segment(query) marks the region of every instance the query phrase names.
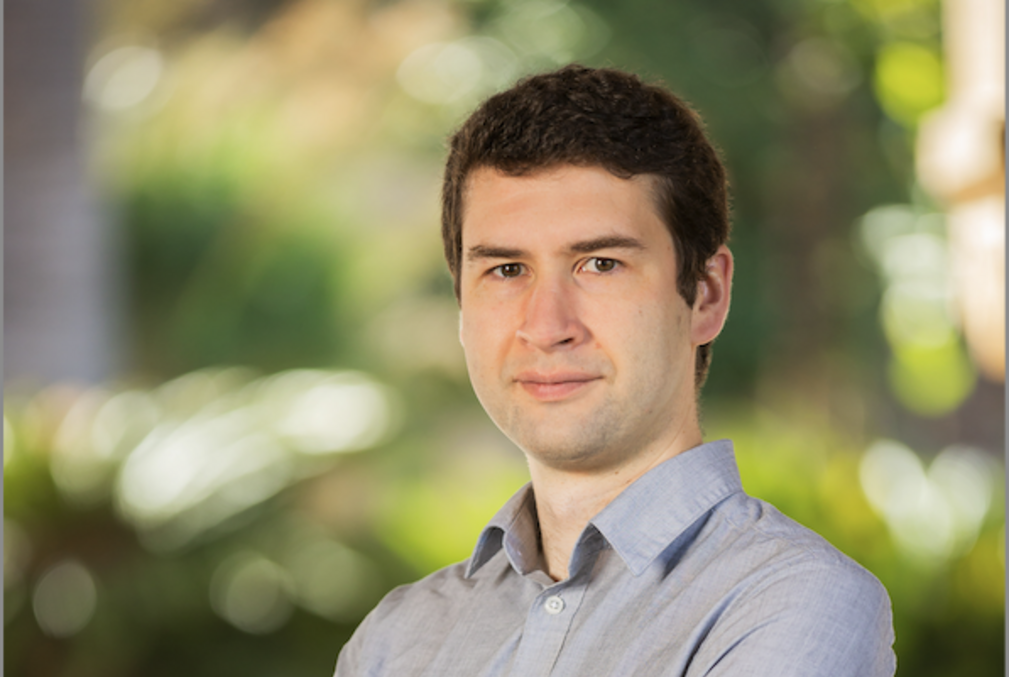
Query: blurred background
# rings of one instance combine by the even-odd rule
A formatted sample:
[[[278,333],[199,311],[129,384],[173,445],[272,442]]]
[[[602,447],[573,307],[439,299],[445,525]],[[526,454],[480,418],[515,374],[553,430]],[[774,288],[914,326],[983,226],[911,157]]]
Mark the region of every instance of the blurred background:
[[[484,521],[528,478],[522,456],[489,422],[470,391],[457,338],[455,300],[441,257],[438,204],[445,137],[483,97],[527,74],[573,61],[629,69],[670,86],[700,110],[729,167],[734,197],[735,299],[702,400],[707,438],[733,437],[746,489],[822,534],[881,578],[893,597],[900,676],[1001,676],[1004,662],[1004,2],[997,0],[205,0],[8,0],[5,6],[4,666],[19,677],[315,676],[331,674],[341,645],[386,590],[467,556]]]

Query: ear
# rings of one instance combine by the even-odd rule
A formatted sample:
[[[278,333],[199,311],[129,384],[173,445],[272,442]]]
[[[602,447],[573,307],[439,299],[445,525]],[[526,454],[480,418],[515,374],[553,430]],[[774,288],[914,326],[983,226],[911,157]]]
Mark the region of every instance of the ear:
[[[462,310],[460,307],[458,317],[458,336],[460,345],[465,348],[463,337],[463,319]]]
[[[729,310],[733,269],[733,256],[726,246],[722,245],[706,263],[704,277],[698,282],[696,295],[692,310],[691,343],[696,346],[707,344],[716,338],[724,325]]]

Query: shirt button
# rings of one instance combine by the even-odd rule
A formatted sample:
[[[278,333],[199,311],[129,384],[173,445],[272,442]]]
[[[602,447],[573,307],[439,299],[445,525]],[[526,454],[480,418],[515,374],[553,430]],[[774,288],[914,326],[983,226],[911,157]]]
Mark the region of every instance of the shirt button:
[[[559,614],[564,608],[564,602],[560,596],[551,596],[544,602],[544,608],[547,613],[553,615]]]

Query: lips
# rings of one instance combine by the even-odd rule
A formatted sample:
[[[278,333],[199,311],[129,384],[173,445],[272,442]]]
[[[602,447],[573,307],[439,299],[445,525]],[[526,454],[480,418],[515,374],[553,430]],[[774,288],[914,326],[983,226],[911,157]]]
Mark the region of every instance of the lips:
[[[514,379],[524,391],[539,401],[552,402],[566,399],[586,389],[602,378],[601,376],[579,372],[560,372],[545,374],[537,372],[522,372]]]

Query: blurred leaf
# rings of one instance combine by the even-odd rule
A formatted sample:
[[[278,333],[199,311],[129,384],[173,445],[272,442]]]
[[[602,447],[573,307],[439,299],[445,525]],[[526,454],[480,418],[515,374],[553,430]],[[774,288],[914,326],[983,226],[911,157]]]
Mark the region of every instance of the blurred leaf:
[[[919,44],[904,42],[895,42],[883,46],[877,57],[875,77],[875,88],[881,104],[889,115],[906,126],[913,128],[924,113],[942,103],[944,97],[943,66],[936,52]]]
[[[976,373],[959,340],[950,335],[949,340],[936,345],[900,344],[894,346],[894,355],[888,369],[889,382],[899,400],[910,410],[924,416],[940,416],[956,409],[971,393],[976,383]]]

